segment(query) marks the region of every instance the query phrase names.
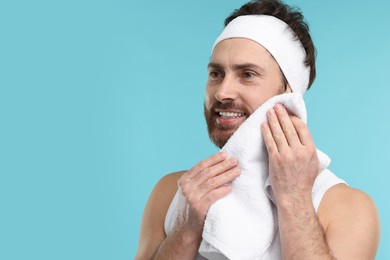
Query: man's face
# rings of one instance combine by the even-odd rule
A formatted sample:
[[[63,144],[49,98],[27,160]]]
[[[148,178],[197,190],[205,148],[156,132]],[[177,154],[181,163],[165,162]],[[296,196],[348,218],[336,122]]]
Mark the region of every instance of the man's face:
[[[285,92],[285,85],[282,74],[277,63],[268,51],[256,42],[247,39],[239,38],[222,40],[214,49],[208,68],[208,79],[206,89],[206,96],[204,106],[205,117],[207,122],[209,135],[211,139],[218,147],[222,148],[231,136],[237,129],[259,106],[272,97]]]

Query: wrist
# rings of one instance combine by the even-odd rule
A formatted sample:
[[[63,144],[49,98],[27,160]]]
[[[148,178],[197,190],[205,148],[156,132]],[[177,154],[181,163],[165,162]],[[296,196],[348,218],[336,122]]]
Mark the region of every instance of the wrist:
[[[284,196],[280,196],[276,198],[276,202],[278,210],[279,211],[287,212],[287,213],[291,212],[291,214],[296,214],[298,210],[299,211],[302,211],[302,209],[312,208],[313,206],[312,197],[311,199],[311,194],[287,194]]]
[[[191,229],[188,225],[185,225],[175,228],[174,232],[173,232],[176,242],[177,243],[181,245],[185,248],[191,246],[191,247],[196,246],[197,248],[201,245],[200,244],[202,237],[202,230],[197,230]]]

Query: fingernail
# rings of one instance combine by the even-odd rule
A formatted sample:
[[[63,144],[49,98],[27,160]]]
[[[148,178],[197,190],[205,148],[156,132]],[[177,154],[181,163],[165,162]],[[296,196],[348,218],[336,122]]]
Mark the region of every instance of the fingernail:
[[[275,106],[278,111],[282,111],[283,110],[283,106],[280,104],[276,104]]]
[[[275,114],[275,112],[273,108],[269,110],[268,113],[269,116],[274,116]]]
[[[223,159],[226,158],[227,154],[223,151],[222,151],[219,153],[220,157],[221,158]]]
[[[233,164],[237,163],[237,159],[233,157],[234,158],[230,158],[229,161],[230,162]]]

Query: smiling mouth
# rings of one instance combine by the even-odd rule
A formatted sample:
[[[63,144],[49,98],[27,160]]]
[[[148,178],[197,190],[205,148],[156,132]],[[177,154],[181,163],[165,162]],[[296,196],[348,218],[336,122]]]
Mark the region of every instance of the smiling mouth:
[[[218,115],[222,118],[237,118],[241,117],[245,115],[244,113],[228,112],[224,112],[220,111],[222,112],[217,112]]]
[[[242,123],[246,118],[246,114],[242,112],[224,111],[218,111],[215,113],[216,117],[216,123],[221,126],[226,127],[236,127]]]

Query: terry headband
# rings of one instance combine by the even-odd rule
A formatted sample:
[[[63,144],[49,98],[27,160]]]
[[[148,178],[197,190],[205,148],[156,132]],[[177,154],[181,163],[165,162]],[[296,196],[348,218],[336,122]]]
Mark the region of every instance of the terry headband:
[[[266,49],[275,59],[286,78],[293,92],[303,94],[308,87],[310,72],[310,67],[305,65],[304,61],[306,56],[306,53],[300,41],[290,27],[282,21],[272,16],[264,15],[247,15],[243,16],[240,16],[231,21],[214,43],[212,50],[213,51],[216,45],[223,40],[233,38],[246,38],[255,41]]]

